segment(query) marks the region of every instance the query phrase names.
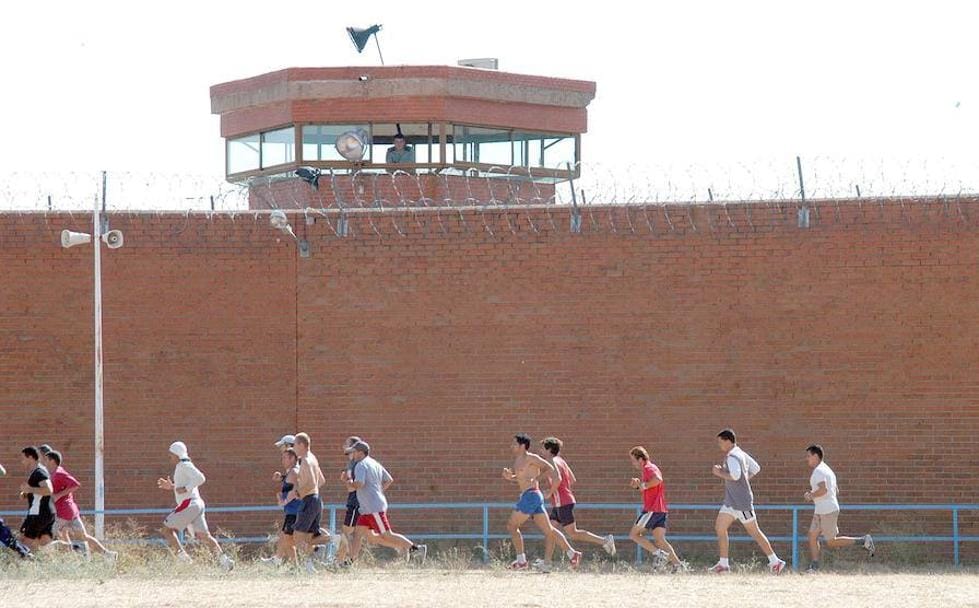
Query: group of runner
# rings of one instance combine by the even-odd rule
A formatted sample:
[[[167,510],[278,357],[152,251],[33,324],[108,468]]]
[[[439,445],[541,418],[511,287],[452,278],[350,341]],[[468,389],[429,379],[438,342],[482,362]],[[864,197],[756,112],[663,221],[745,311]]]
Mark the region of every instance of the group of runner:
[[[318,553],[344,568],[357,561],[364,543],[391,548],[407,561],[425,562],[427,547],[393,531],[388,518],[385,492],[395,480],[371,454],[371,446],[358,436],[348,437],[341,447],[347,461],[337,480],[347,492],[346,509],[339,534],[321,527],[323,504],[320,493],[327,480],[312,449],[308,433],[284,436],[274,444],[280,450],[283,470],[272,474],[277,487],[276,500],[285,515],[273,556],[261,560],[272,564],[301,563],[309,573],[315,572],[314,556]],[[545,538],[544,556],[533,567],[549,572],[555,548],[561,548],[573,570],[581,564],[582,555],[571,542],[599,545],[609,556],[617,553],[613,534],[600,535],[578,528],[575,517],[574,472],[561,455],[563,441],[553,436],[540,441],[541,455],[531,452],[531,437],[518,432],[512,442],[513,468],[503,468],[502,478],[517,485],[520,494],[507,525],[516,555],[509,567],[514,570],[530,569],[520,528],[531,519]],[[43,546],[82,550],[88,557],[93,550],[114,561],[117,555],[87,533],[72,495],[81,485],[62,465],[62,454],[45,445],[22,449],[21,460],[28,479],[19,489],[29,506],[21,531],[24,541],[18,540],[0,518],[0,542],[26,559]],[[708,572],[722,574],[730,572],[728,529],[738,520],[766,556],[771,573],[780,574],[786,567],[757,523],[750,480],[762,470],[756,460],[738,446],[733,429],[723,429],[715,439],[725,458],[710,471],[724,482],[724,500],[714,523],[720,559]],[[176,505],[163,522],[163,535],[177,560],[191,562],[178,533],[193,535],[214,553],[224,570],[235,566],[208,529],[205,504],[198,489],[207,479],[192,462],[186,445],[178,440],[168,447],[174,476],[158,479],[157,487],[174,493]],[[641,512],[629,531],[629,539],[653,555],[655,563],[680,573],[689,569],[666,538],[669,512],[662,473],[643,446],[634,446],[628,454],[636,473],[629,485],[640,493]],[[859,545],[872,556],[876,550],[870,533],[856,537],[839,536],[836,474],[823,460],[823,449],[814,443],[806,448],[806,460],[812,471],[804,498],[815,505],[808,536],[811,559],[808,571],[817,571],[821,554],[820,536],[831,549]]]

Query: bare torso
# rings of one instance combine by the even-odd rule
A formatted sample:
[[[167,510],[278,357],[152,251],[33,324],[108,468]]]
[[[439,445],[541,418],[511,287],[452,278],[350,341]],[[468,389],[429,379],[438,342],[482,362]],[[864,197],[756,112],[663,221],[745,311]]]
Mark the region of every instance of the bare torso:
[[[538,479],[543,471],[540,464],[526,455],[522,455],[515,458],[514,467],[515,480],[520,489],[521,493],[529,489],[539,490],[539,484]]]

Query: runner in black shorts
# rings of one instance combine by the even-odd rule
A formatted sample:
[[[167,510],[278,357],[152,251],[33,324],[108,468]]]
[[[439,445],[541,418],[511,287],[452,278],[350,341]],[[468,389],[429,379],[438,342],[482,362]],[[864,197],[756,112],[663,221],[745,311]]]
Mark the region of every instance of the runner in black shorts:
[[[351,436],[346,439],[343,446],[344,453],[348,459],[348,465],[341,471],[340,481],[347,490],[346,508],[342,525],[342,541],[337,557],[338,563],[349,565],[356,556],[350,555],[353,537],[356,530],[356,523],[360,513],[356,490],[351,484],[354,479],[353,469],[356,464],[354,459],[352,446],[362,441],[358,436]]]
[[[28,512],[22,525],[21,531],[29,546],[33,551],[53,541],[53,526],[55,522],[55,510],[50,498],[53,491],[50,475],[46,469],[39,464],[39,453],[35,447],[30,446],[22,449],[22,463],[29,476],[28,481],[20,486],[21,495],[28,500]]]

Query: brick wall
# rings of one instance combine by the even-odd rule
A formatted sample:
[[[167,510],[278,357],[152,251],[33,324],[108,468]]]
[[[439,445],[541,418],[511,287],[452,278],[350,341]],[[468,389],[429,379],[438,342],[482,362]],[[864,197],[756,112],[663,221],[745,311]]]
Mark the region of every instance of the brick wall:
[[[169,506],[171,497],[153,483],[168,471],[166,446],[180,437],[210,479],[202,492],[211,505],[267,503],[274,488],[267,480],[279,460],[271,443],[284,432],[308,430],[329,476],[342,465],[337,445],[349,433],[366,437],[397,480],[390,497],[396,502],[511,500],[515,489],[498,478],[514,431],[559,435],[577,475],[579,501],[630,501],[628,448],[644,443],[663,470],[672,502],[716,502],[721,489],[708,470],[720,457],[712,436],[731,425],[764,468],[754,485],[759,503],[796,502],[808,479],[801,451],[812,440],[824,444],[846,502],[975,502],[973,459],[979,422],[979,201],[817,202],[810,230],[796,228],[794,205],[599,208],[584,215],[582,234],[570,234],[568,210],[464,211],[353,216],[350,237],[339,240],[321,217],[314,225],[292,222],[311,245],[311,258],[297,258],[294,243],[278,238],[262,213],[199,215],[115,214],[110,223],[126,233],[126,247],[104,254],[108,507]],[[83,215],[2,214],[0,228],[0,460],[16,475],[18,447],[47,440],[65,452],[67,466],[85,483],[81,504],[91,507],[92,418],[91,248],[60,249],[58,231],[89,228]],[[0,480],[0,510],[16,509],[15,480]],[[437,528],[439,517],[423,524],[405,514],[406,531]],[[964,518],[964,533],[979,533],[977,522]],[[330,487],[328,500],[341,501],[340,488]]]

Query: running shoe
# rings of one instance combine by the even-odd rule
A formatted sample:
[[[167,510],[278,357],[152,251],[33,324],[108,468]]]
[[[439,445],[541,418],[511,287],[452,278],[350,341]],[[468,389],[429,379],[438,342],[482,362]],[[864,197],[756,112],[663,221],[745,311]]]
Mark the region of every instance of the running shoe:
[[[574,551],[569,561],[570,567],[575,571],[580,565],[583,554],[579,551]]]
[[[231,571],[234,567],[234,561],[229,558],[226,554],[222,553],[219,558],[219,563],[222,569],[226,571]]]
[[[717,562],[712,568],[708,568],[707,572],[713,574],[728,574],[732,571],[729,566],[724,566]]]
[[[518,561],[514,560],[508,567],[508,569],[513,570],[526,570],[529,566],[528,562],[524,561]]]
[[[867,534],[864,538],[863,548],[868,551],[870,557],[874,557],[876,548],[873,540],[870,534]]]
[[[770,572],[775,575],[780,575],[786,568],[786,563],[784,560],[778,559],[774,564],[770,565]]]
[[[616,549],[614,537],[611,533],[605,537],[604,542],[602,546],[606,553],[610,556],[614,556],[616,553]]]

